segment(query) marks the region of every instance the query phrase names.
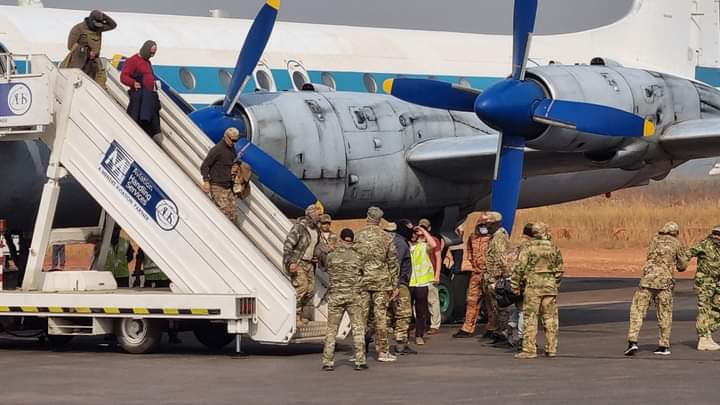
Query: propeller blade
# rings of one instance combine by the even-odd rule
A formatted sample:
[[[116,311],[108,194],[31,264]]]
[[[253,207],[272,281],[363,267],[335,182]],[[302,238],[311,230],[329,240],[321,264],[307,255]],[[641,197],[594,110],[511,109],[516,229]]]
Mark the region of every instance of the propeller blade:
[[[534,29],[538,5],[538,0],[515,0],[514,6],[513,27],[513,57],[512,62],[513,66],[512,73],[512,79],[517,80],[524,80],[532,36]]]
[[[523,171],[525,139],[521,136],[504,134],[502,148],[500,154],[498,178],[493,182],[491,204],[492,210],[501,213],[503,218],[502,223],[505,229],[511,234],[514,222],[519,199],[520,185]]]
[[[414,78],[399,78],[395,79],[388,79],[383,84],[383,88],[385,92],[405,101],[428,107],[449,110],[474,112],[474,106],[476,98],[481,92],[478,90],[463,86],[435,80]]]
[[[292,172],[258,147],[244,139],[240,139],[236,144],[236,150],[238,150],[238,158],[251,166],[253,172],[258,178],[261,183],[278,195],[290,203],[301,209],[305,209],[309,205],[317,203],[318,199],[314,195],[301,180],[296,177]]]
[[[558,126],[599,135],[621,137],[648,137],[655,134],[655,126],[653,122],[631,113],[615,108],[600,105],[570,101],[545,99],[535,107],[533,119],[537,122],[549,125]]]
[[[281,4],[281,0],[267,0],[267,3],[261,8],[248,33],[237,61],[232,80],[223,103],[223,109],[227,115],[232,111],[232,107],[236,104],[260,59],[270,38],[278,13]]]

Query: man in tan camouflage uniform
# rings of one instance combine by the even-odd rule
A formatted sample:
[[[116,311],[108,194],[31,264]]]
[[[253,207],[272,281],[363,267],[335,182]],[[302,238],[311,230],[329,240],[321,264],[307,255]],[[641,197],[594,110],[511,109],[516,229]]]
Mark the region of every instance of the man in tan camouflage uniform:
[[[679,227],[675,222],[668,222],[661,229],[650,244],[648,251],[639,286],[634,295],[630,311],[630,316],[628,338],[628,347],[624,353],[627,357],[634,355],[638,350],[637,342],[640,331],[650,303],[655,302],[657,310],[658,325],[660,330],[659,346],[654,353],[661,355],[669,355],[670,340],[672,321],[673,293],[674,286],[673,271],[684,271],[687,267],[689,259],[687,251],[678,239]]]
[[[560,250],[551,242],[548,226],[542,223],[534,223],[531,227],[532,239],[523,245],[513,269],[512,282],[512,289],[515,294],[519,296],[524,287],[524,302],[523,307],[524,331],[522,352],[515,355],[516,359],[537,359],[536,346],[538,327],[538,318],[541,317],[546,339],[545,353],[546,357],[555,357],[557,353],[559,318],[558,314],[557,297],[563,271],[563,260]]]
[[[468,284],[466,298],[466,310],[464,322],[461,328],[452,336],[455,338],[466,338],[474,336],[477,320],[480,310],[481,299],[483,295],[483,279],[487,263],[487,251],[491,236],[486,225],[489,217],[486,213],[482,213],[477,219],[475,228],[473,233],[469,238],[466,245],[465,254],[471,266],[470,271],[472,271]],[[464,267],[462,271],[469,271]],[[488,328],[490,324],[490,320],[488,320]]]
[[[109,31],[115,29],[117,25],[115,21],[106,14],[98,10],[93,10],[88,17],[85,18],[83,22],[76,24],[70,31],[67,42],[67,47],[70,52],[60,64],[60,68],[77,68],[82,70],[92,78],[102,87],[106,89],[106,82],[107,78],[105,70],[100,58],[102,42],[102,32]]]
[[[720,226],[716,226],[709,236],[692,248],[689,253],[690,257],[698,257],[697,271],[695,277],[695,284],[697,291],[698,310],[696,324],[696,328],[699,338],[697,350],[704,351],[715,351],[720,350],[720,346],[713,339],[712,335],[720,326]]]
[[[338,238],[336,234],[331,230],[332,220],[331,216],[328,214],[322,214],[320,218],[319,233],[320,231],[320,247],[323,253],[326,254],[332,251],[338,242]]]
[[[363,307],[365,314],[364,319],[367,320],[371,301],[372,302],[375,331],[375,344],[378,355],[378,362],[393,362],[397,358],[389,352],[388,331],[388,319],[387,315],[389,303],[396,298],[398,291],[396,287],[399,271],[399,264],[392,236],[386,232],[379,226],[384,214],[379,207],[369,207],[367,214],[367,225],[357,233],[355,240],[355,249],[361,254],[363,263],[363,285],[367,293]]]
[[[298,325],[306,325],[309,321],[301,316],[304,307],[313,297],[315,285],[315,267],[319,260],[319,253],[317,249],[319,241],[318,223],[321,215],[320,209],[315,205],[311,205],[306,208],[304,217],[299,218],[297,222],[291,229],[285,240],[283,247],[283,264],[291,277],[292,283],[296,290],[296,299],[297,321]]]
[[[329,253],[326,260],[330,286],[326,296],[328,305],[328,322],[322,359],[323,365],[323,370],[330,371],[334,370],[335,339],[344,314],[347,311],[351,319],[355,359],[355,370],[362,370],[367,369],[365,350],[365,324],[362,304],[365,300],[362,295],[366,294],[361,285],[362,269],[362,258],[353,247],[353,232],[349,229],[344,229],[341,233],[341,239],[333,251]]]
[[[483,279],[483,292],[485,295],[488,308],[488,313],[493,315],[488,318],[489,319],[487,330],[494,331],[493,343],[503,343],[508,341],[508,337],[511,336],[511,330],[508,326],[509,317],[510,313],[508,308],[501,308],[498,306],[495,288],[495,283],[510,273],[507,267],[507,261],[506,256],[510,249],[510,239],[507,231],[501,226],[502,216],[499,212],[489,212],[487,215],[487,226],[491,237],[488,245],[485,275]]]

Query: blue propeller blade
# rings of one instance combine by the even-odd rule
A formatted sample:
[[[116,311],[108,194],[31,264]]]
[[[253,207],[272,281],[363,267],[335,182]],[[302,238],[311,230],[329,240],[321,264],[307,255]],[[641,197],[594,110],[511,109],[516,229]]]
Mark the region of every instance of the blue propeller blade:
[[[615,108],[599,105],[580,102],[545,99],[536,106],[533,119],[537,122],[569,128],[588,133],[607,136],[622,137],[634,137],[653,136],[655,128],[652,122],[634,114]]]
[[[501,212],[503,218],[502,222],[503,226],[508,232],[512,232],[519,199],[520,186],[523,170],[525,138],[522,136],[507,134],[503,134],[502,148],[499,157],[498,174],[497,179],[493,182],[491,207],[493,211]]]
[[[231,113],[233,107],[238,100],[241,94],[243,89],[257,65],[262,55],[269,40],[280,8],[281,0],[268,0],[266,4],[262,7],[251,27],[246,38],[236,64],[231,83],[226,94],[223,104],[223,109],[227,114]]]
[[[260,182],[281,197],[295,206],[303,209],[309,205],[317,203],[317,199],[304,183],[299,180],[296,176],[285,167],[255,145],[249,142],[245,139],[242,139],[236,143],[236,150],[238,150],[238,158],[251,166],[252,170],[257,176]]]
[[[515,0],[514,6],[513,29],[513,40],[512,79],[517,80],[524,80],[525,73],[529,52],[531,38],[534,28],[538,5],[538,0]]]
[[[475,101],[480,92],[474,89],[436,80],[412,78],[399,78],[395,79],[389,79],[384,82],[383,87],[384,91],[402,100],[410,102],[427,107],[459,111],[474,112],[474,107]]]

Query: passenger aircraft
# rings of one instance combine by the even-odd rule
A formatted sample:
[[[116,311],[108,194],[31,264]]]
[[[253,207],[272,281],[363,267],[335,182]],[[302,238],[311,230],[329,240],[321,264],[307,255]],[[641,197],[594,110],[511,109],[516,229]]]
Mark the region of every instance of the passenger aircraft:
[[[451,225],[471,210],[489,206],[499,134],[472,113],[420,107],[380,93],[383,81],[394,78],[431,78],[481,91],[504,79],[512,71],[513,37],[507,36],[350,27],[278,22],[266,48],[232,114],[247,126],[250,140],[301,179],[335,217],[358,217],[373,203],[384,207],[390,216],[433,216]],[[614,24],[580,33],[533,37],[526,73],[546,91],[570,100],[606,105],[651,119],[658,135],[647,139],[597,137],[567,128],[554,128],[550,137],[540,135],[528,143],[518,204],[521,208],[565,202],[662,179],[676,166],[688,160],[720,155],[719,93],[712,87],[685,78],[696,78],[719,86],[718,4],[711,0],[636,0],[627,16]],[[240,40],[246,36],[253,21],[194,17],[112,13],[120,27],[103,36],[103,56],[134,54],[145,39],[157,40],[160,50],[153,61],[157,73],[196,108],[202,109],[229,96]],[[86,16],[88,11],[0,7],[0,43],[11,53],[45,53],[58,62],[65,56],[67,31]],[[43,181],[47,152],[40,143],[0,142],[0,171],[4,177],[0,202],[0,214],[16,226],[30,229]],[[88,211],[89,202],[71,191],[61,200],[60,226]],[[276,199],[290,213],[292,204]]]

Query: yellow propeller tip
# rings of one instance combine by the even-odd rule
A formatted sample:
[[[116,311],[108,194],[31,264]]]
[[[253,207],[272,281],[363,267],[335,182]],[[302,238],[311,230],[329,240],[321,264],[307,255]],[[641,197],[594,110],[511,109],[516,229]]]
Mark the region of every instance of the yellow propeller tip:
[[[324,214],[325,210],[325,208],[321,201],[319,200],[318,199],[315,203],[315,205],[318,209],[320,212],[320,214]]]
[[[386,94],[391,94],[394,82],[394,79],[388,79],[383,82],[383,89]]]
[[[645,122],[644,129],[644,137],[651,137],[655,134],[656,128],[655,124],[650,120],[646,120]]]
[[[120,54],[114,54],[112,59],[111,64],[114,68],[118,68],[123,56]]]
[[[277,10],[279,10],[281,6],[281,0],[268,0],[267,3],[269,6]]]

